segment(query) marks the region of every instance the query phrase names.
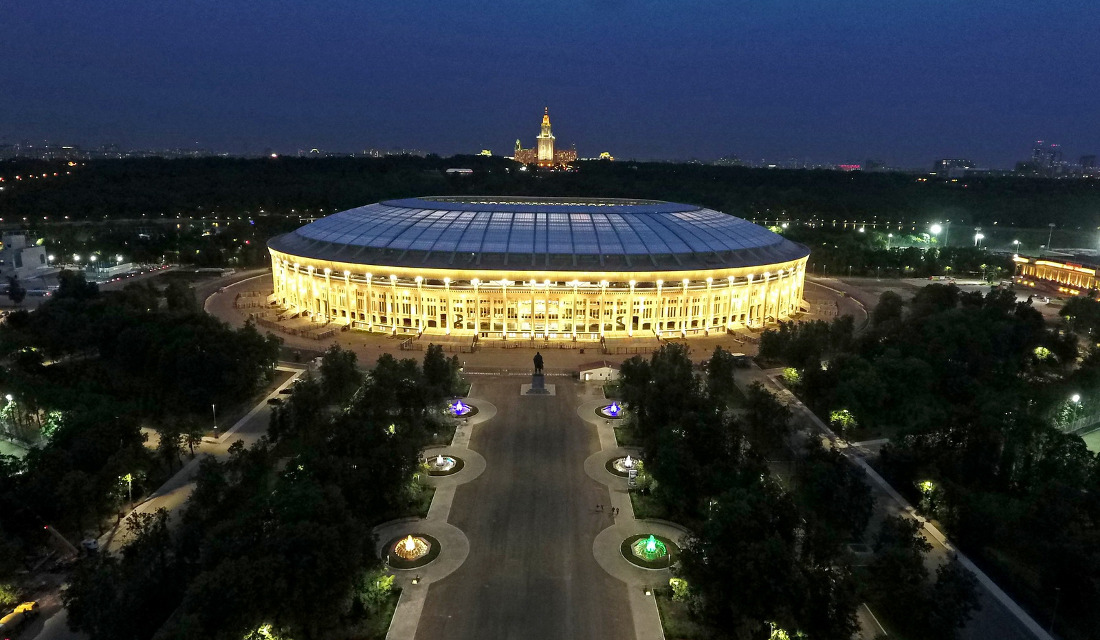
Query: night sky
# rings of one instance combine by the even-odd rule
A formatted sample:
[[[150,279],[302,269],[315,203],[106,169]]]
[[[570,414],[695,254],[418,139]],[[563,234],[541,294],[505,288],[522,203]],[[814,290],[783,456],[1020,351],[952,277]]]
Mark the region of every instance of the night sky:
[[[609,151],[621,158],[706,159],[733,153],[745,159],[800,157],[815,161],[860,162],[870,157],[901,166],[929,166],[935,157],[969,157],[981,166],[1010,167],[1040,138],[1061,143],[1068,159],[1100,151],[1100,7],[1098,0],[894,1],[598,1],[492,2],[204,0],[152,1],[36,0],[4,3],[0,21],[0,141],[43,140],[90,145],[115,142],[126,147],[196,146],[238,152],[407,147],[447,154],[475,152],[485,147],[507,155],[517,137],[532,146],[544,105],[549,107],[559,145],[575,143],[582,157]]]

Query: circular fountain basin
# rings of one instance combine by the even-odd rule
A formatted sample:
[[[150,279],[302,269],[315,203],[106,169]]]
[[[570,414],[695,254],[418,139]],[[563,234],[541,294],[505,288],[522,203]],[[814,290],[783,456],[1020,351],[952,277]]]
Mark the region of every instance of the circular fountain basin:
[[[665,569],[679,562],[680,548],[676,543],[665,537],[652,534],[638,534],[625,539],[621,545],[621,553],[626,560],[641,568],[654,570]]]
[[[600,417],[607,419],[621,419],[625,413],[625,410],[620,403],[614,402],[607,405],[600,406],[596,410],[596,414]]]
[[[438,557],[441,547],[437,539],[427,534],[414,532],[397,537],[387,543],[384,549],[384,559],[390,568],[404,570],[422,567],[433,561]],[[408,544],[411,538],[412,544]]]
[[[447,411],[452,417],[461,418],[465,418],[478,414],[478,409],[476,406],[466,403],[460,400],[453,400],[447,406]]]
[[[629,477],[629,473],[631,469],[641,470],[641,458],[634,456],[624,456],[616,458],[612,458],[605,464],[605,468],[614,475],[621,477]]]
[[[428,467],[428,472],[430,476],[446,476],[454,474],[461,470],[464,466],[464,462],[460,457],[449,455],[437,455],[435,456],[427,456],[426,460]]]

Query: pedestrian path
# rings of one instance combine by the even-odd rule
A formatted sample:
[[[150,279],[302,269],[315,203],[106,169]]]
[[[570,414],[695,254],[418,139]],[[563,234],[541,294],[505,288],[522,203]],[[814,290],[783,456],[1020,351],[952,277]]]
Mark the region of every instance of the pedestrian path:
[[[395,585],[401,589],[401,594],[387,634],[387,640],[411,640],[415,638],[430,585],[449,576],[465,562],[469,554],[470,544],[465,533],[448,522],[456,488],[479,477],[486,470],[486,462],[483,456],[469,447],[471,433],[475,427],[492,419],[497,413],[496,407],[487,400],[471,396],[465,402],[477,408],[478,413],[459,420],[451,445],[430,447],[424,451],[424,456],[451,455],[462,459],[464,464],[461,470],[449,476],[429,476],[428,483],[436,488],[426,519],[410,518],[385,523],[374,529],[376,551],[381,556],[387,543],[403,534],[424,533],[432,536],[440,542],[441,550],[439,556],[429,564],[417,569],[390,571],[395,577]]]
[[[639,448],[618,446],[614,433],[614,426],[618,421],[601,417],[595,411],[609,402],[601,396],[588,400],[579,405],[577,411],[582,418],[596,426],[601,449],[587,458],[584,466],[586,475],[608,487],[611,497],[610,504],[605,506],[607,511],[616,510],[614,524],[600,532],[593,542],[592,553],[602,568],[609,574],[627,584],[629,601],[637,640],[664,640],[664,635],[661,620],[654,596],[645,594],[647,589],[667,586],[671,575],[670,568],[652,570],[639,567],[630,563],[622,556],[621,545],[624,539],[637,534],[653,534],[670,539],[682,547],[688,531],[673,522],[635,519],[629,492],[628,479],[610,473],[606,467],[607,461],[628,455],[639,456]]]
[[[918,514],[915,508],[878,474],[869,464],[863,454],[864,449],[853,447],[841,439],[793,394],[778,382],[778,370],[764,371],[754,364],[744,374],[737,377],[736,383],[743,392],[754,382],[759,382],[774,393],[790,407],[796,427],[800,424],[808,432],[815,432],[838,448],[850,460],[865,471],[873,491],[882,494],[883,499],[876,500],[876,508],[884,509],[889,515],[902,515],[920,522],[925,536],[933,546],[933,552],[941,562],[952,556],[972,573],[980,585],[979,596],[982,608],[977,611],[960,635],[964,638],[977,638],[995,637],[1005,640],[1012,638],[1037,638],[1041,640],[1054,640],[1052,636],[1045,630],[1018,604],[964,554],[955,547],[935,525]]]

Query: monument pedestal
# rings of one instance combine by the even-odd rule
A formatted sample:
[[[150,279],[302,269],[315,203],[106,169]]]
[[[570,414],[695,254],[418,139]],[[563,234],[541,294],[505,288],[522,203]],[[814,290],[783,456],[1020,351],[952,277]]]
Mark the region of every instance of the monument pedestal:
[[[546,385],[544,374],[535,372],[532,376],[532,380],[531,384],[527,384],[521,385],[521,395],[555,395],[555,385]]]

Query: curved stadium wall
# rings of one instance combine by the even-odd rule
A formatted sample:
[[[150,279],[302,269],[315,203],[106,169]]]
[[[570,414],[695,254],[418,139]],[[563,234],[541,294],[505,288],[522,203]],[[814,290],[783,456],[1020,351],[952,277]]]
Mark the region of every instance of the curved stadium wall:
[[[270,241],[275,300],[287,309],[318,322],[332,322],[376,332],[558,340],[594,340],[640,336],[686,337],[770,324],[800,310],[808,249],[745,220],[696,206],[647,200],[439,197],[386,201],[334,214]]]

